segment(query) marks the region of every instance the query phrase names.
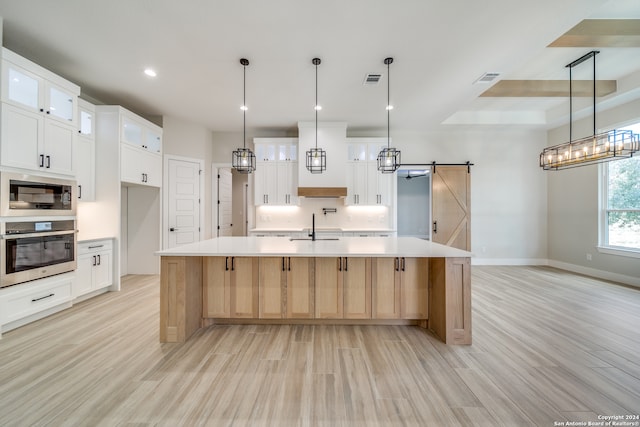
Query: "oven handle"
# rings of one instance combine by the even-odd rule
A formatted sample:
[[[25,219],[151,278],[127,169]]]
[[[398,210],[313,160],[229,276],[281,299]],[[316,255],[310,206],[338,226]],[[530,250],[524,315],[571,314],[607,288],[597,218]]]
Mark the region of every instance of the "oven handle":
[[[77,230],[64,230],[60,231],[55,231],[39,232],[20,234],[5,234],[0,237],[4,240],[11,240],[23,238],[41,237],[70,234],[74,234],[78,232]]]

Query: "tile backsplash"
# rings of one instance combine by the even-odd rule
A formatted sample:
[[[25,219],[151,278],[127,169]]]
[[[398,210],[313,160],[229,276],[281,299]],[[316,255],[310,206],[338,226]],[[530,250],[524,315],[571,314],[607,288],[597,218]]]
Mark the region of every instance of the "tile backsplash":
[[[311,228],[311,215],[315,212],[316,228],[333,228],[367,230],[391,230],[390,208],[386,206],[345,206],[344,199],[318,198],[301,198],[298,206],[256,206],[255,228],[262,229],[292,229]],[[323,214],[323,207],[330,211],[336,211]]]

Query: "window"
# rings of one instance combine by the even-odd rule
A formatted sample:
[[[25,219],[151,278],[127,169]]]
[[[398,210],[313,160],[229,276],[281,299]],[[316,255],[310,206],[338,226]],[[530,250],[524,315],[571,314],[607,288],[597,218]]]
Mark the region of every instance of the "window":
[[[626,159],[613,161],[603,164],[603,178],[601,187],[602,199],[602,209],[600,237],[601,247],[616,250],[637,252],[640,256],[640,152],[633,157]],[[623,129],[630,129],[635,133],[640,133],[640,123]]]

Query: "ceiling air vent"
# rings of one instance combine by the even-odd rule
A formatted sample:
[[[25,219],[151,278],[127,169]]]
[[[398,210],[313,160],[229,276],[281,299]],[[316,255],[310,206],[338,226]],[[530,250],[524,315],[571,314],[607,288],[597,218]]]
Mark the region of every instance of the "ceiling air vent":
[[[500,73],[496,72],[486,72],[475,81],[474,84],[479,84],[477,83],[483,84],[490,83],[500,76]]]
[[[368,73],[365,77],[363,84],[364,85],[377,85],[379,82],[382,76],[382,74],[372,73]]]

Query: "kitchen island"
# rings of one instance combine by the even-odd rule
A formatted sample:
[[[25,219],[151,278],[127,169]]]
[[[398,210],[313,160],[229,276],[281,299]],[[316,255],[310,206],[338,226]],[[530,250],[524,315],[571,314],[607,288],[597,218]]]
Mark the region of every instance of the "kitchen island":
[[[316,324],[371,324],[418,325],[431,331],[447,344],[471,344],[470,252],[411,237],[342,237],[338,239],[293,239],[286,237],[220,237],[157,252],[161,257],[160,342],[184,342],[199,328],[221,323]]]

